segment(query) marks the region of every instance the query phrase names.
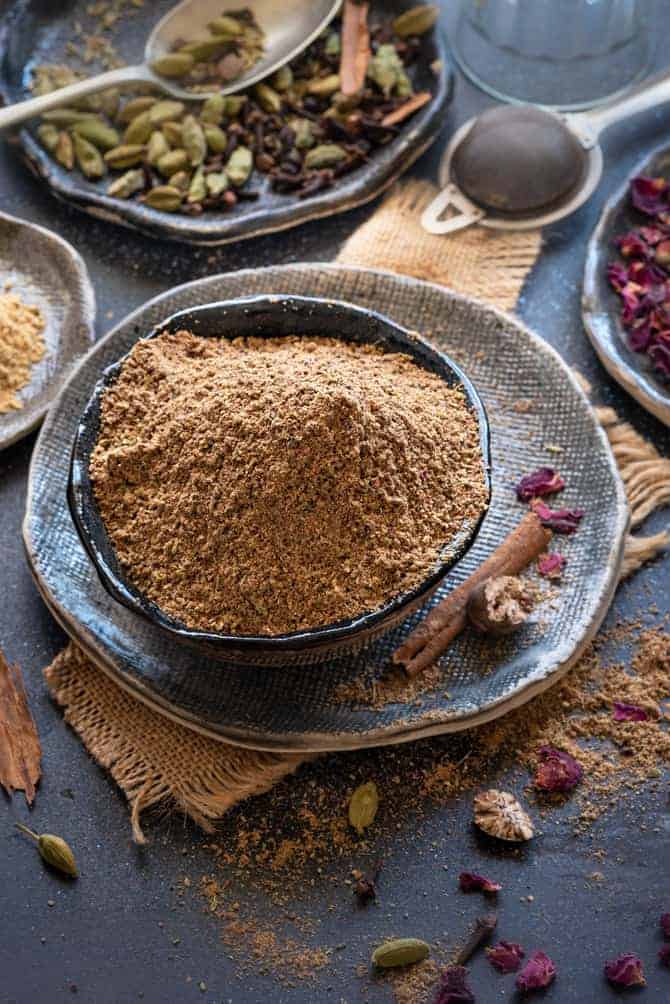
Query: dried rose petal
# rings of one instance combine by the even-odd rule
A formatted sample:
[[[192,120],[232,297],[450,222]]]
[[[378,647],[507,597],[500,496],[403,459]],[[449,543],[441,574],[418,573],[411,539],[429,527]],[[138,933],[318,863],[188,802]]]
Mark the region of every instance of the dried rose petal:
[[[462,891],[466,892],[481,891],[485,893],[495,893],[501,890],[502,886],[483,876],[476,873],[462,872],[459,876],[459,884]]]
[[[579,523],[584,515],[584,511],[579,509],[572,509],[552,510],[546,504],[539,500],[534,500],[531,504],[531,508],[537,514],[543,525],[560,534],[572,534],[577,530]]]
[[[566,557],[556,552],[548,552],[540,557],[537,565],[539,574],[550,579],[559,579],[561,576],[566,563]]]
[[[661,963],[670,968],[670,944],[665,944],[659,951],[658,955]]]
[[[547,987],[554,979],[556,975],[556,967],[550,958],[543,952],[538,950],[533,953],[516,979],[516,986],[521,991],[527,991]]]
[[[642,708],[636,705],[618,701],[615,701],[613,707],[614,707],[613,716],[613,721],[632,721],[636,722],[643,721],[647,721],[649,717],[648,713]]]
[[[660,924],[663,934],[666,939],[670,940],[670,913],[663,913],[660,918]]]
[[[557,493],[565,487],[565,482],[556,471],[548,467],[543,467],[528,475],[522,477],[516,487],[517,498],[521,501],[527,502],[534,498]]]
[[[626,953],[606,962],[604,968],[604,975],[610,983],[616,986],[627,987],[640,986],[646,983],[643,973],[642,962],[638,957],[630,953]]]
[[[648,245],[653,247],[662,241],[667,237],[667,231],[657,226],[643,226],[639,228],[639,233],[642,238]]]
[[[433,1004],[476,1004],[474,995],[468,983],[467,970],[461,966],[450,966],[443,971]]]
[[[623,257],[630,258],[640,258],[647,259],[650,255],[650,250],[648,245],[636,231],[632,231],[616,239],[615,243]]]
[[[549,746],[542,746],[538,752],[540,760],[534,779],[535,786],[543,791],[552,792],[566,792],[572,790],[579,782],[583,773],[582,768],[578,761],[568,753]]]
[[[518,971],[525,953],[523,949],[520,945],[502,940],[496,946],[487,948],[486,951],[488,959],[492,966],[502,973],[507,974]]]
[[[634,206],[640,211],[648,215],[654,216],[668,208],[667,182],[662,178],[652,178],[640,176],[633,179],[631,183],[631,199]]]

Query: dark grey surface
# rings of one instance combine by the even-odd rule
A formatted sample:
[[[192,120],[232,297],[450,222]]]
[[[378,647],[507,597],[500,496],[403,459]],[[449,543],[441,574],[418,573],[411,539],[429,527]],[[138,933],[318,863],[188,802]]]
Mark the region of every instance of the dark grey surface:
[[[49,699],[39,673],[65,640],[43,607],[25,565],[19,533],[32,438],[0,454],[0,644],[8,657],[21,663],[44,748],[44,777],[30,818],[19,794],[4,805],[0,946],[0,1002],[7,1004],[77,1000],[100,1003],[203,1001],[207,1004],[363,1000],[363,983],[353,973],[368,944],[393,932],[458,938],[481,907],[480,897],[458,897],[454,877],[463,868],[490,872],[507,886],[500,899],[501,935],[550,952],[560,968],[560,977],[544,999],[567,1004],[599,1004],[617,999],[602,981],[602,961],[620,951],[637,951],[645,958],[648,984],[638,999],[659,1004],[670,1002],[670,973],[658,968],[658,913],[670,909],[667,869],[670,820],[666,790],[630,799],[625,810],[611,812],[590,836],[574,839],[569,825],[547,824],[546,833],[521,853],[494,853],[472,835],[468,797],[444,809],[427,808],[423,823],[402,815],[388,851],[379,909],[354,912],[347,888],[320,881],[306,891],[307,908],[320,916],[319,943],[349,945],[338,954],[334,973],[315,988],[282,989],[272,979],[251,973],[238,982],[212,920],[204,915],[196,895],[176,910],[173,888],[180,874],[197,876],[213,867],[197,829],[176,819],[155,821],[147,828],[151,843],[143,850],[132,847],[126,807],[112,780],[92,762]],[[374,206],[285,234],[214,251],[165,245],[91,220],[57,203],[4,146],[0,152],[0,208],[52,227],[76,245],[89,264],[99,302],[99,332],[140,302],[178,282],[234,268],[291,261],[332,259],[345,236],[373,210]],[[605,138],[606,173],[597,196],[575,216],[547,230],[545,250],[522,294],[521,314],[594,382],[600,399],[618,409],[667,455],[670,451],[669,432],[620,391],[600,367],[581,329],[579,295],[586,241],[603,202],[642,155],[670,134],[669,106],[615,129]],[[76,885],[66,884],[41,868],[32,847],[12,831],[13,819],[30,819],[33,826],[65,835],[76,849],[83,875]],[[646,569],[619,590],[610,618],[636,615],[654,600],[665,614],[669,600],[667,559]],[[471,967],[480,1004],[514,997],[510,980],[497,977],[481,956]],[[489,103],[462,80],[445,126],[444,141],[458,123]],[[416,174],[436,176],[440,144],[417,165]],[[369,1001],[391,1001],[389,988],[373,988]],[[658,20],[656,35],[668,37],[670,10]],[[603,885],[590,885],[585,877],[597,869],[606,875]],[[657,514],[644,530],[660,529],[668,518]],[[223,841],[236,827],[236,814],[223,825]],[[351,863],[347,858],[332,869],[342,879]],[[590,856],[599,847],[608,851],[604,864]],[[246,814],[268,810],[263,797]],[[365,763],[370,753],[350,755],[353,764]]]

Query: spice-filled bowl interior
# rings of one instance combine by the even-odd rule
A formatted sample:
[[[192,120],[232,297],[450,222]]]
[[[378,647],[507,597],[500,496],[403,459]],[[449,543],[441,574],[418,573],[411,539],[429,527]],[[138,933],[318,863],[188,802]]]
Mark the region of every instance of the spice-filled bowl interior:
[[[199,647],[204,655],[226,661],[273,665],[320,661],[358,649],[418,609],[472,544],[490,500],[489,428],[485,409],[474,386],[454,362],[416,335],[377,313],[340,301],[277,295],[203,305],[170,316],[103,373],[82,416],[73,447],[68,496],[75,525],[106,590],[119,602],[177,639]]]

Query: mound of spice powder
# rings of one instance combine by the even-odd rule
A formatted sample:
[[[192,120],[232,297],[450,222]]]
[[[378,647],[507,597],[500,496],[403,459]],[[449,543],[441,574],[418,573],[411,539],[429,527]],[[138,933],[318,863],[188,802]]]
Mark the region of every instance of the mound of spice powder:
[[[9,292],[2,292],[0,296],[0,414],[21,409],[23,405],[17,393],[30,383],[32,366],[42,359],[46,351],[45,341],[42,335],[45,325],[43,317],[38,307],[25,304],[18,296]]]
[[[417,584],[433,569],[443,548],[464,525],[477,519],[487,501],[478,428],[460,387],[450,387],[405,356],[329,338],[207,339],[184,331],[137,343],[103,400],[100,432],[90,468],[100,512],[117,554],[133,584],[165,611],[192,628],[247,634],[278,634],[334,622],[375,609]]]

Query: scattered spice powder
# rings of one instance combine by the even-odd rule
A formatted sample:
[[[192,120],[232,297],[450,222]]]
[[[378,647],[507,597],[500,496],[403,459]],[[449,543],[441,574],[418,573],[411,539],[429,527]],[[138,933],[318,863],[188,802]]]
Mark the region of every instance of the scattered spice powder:
[[[278,634],[335,622],[377,608],[417,584],[434,568],[446,543],[480,515],[487,498],[476,419],[468,409],[461,387],[450,387],[405,355],[329,338],[204,339],[184,331],[137,343],[103,399],[100,435],[90,468],[101,514],[118,556],[135,585],[169,614],[193,628],[248,634]]]
[[[18,295],[4,291],[0,296],[0,414],[20,409],[24,406],[16,393],[30,382],[31,367],[45,357],[46,347],[42,334],[45,327],[44,317],[38,307],[25,304]]]

